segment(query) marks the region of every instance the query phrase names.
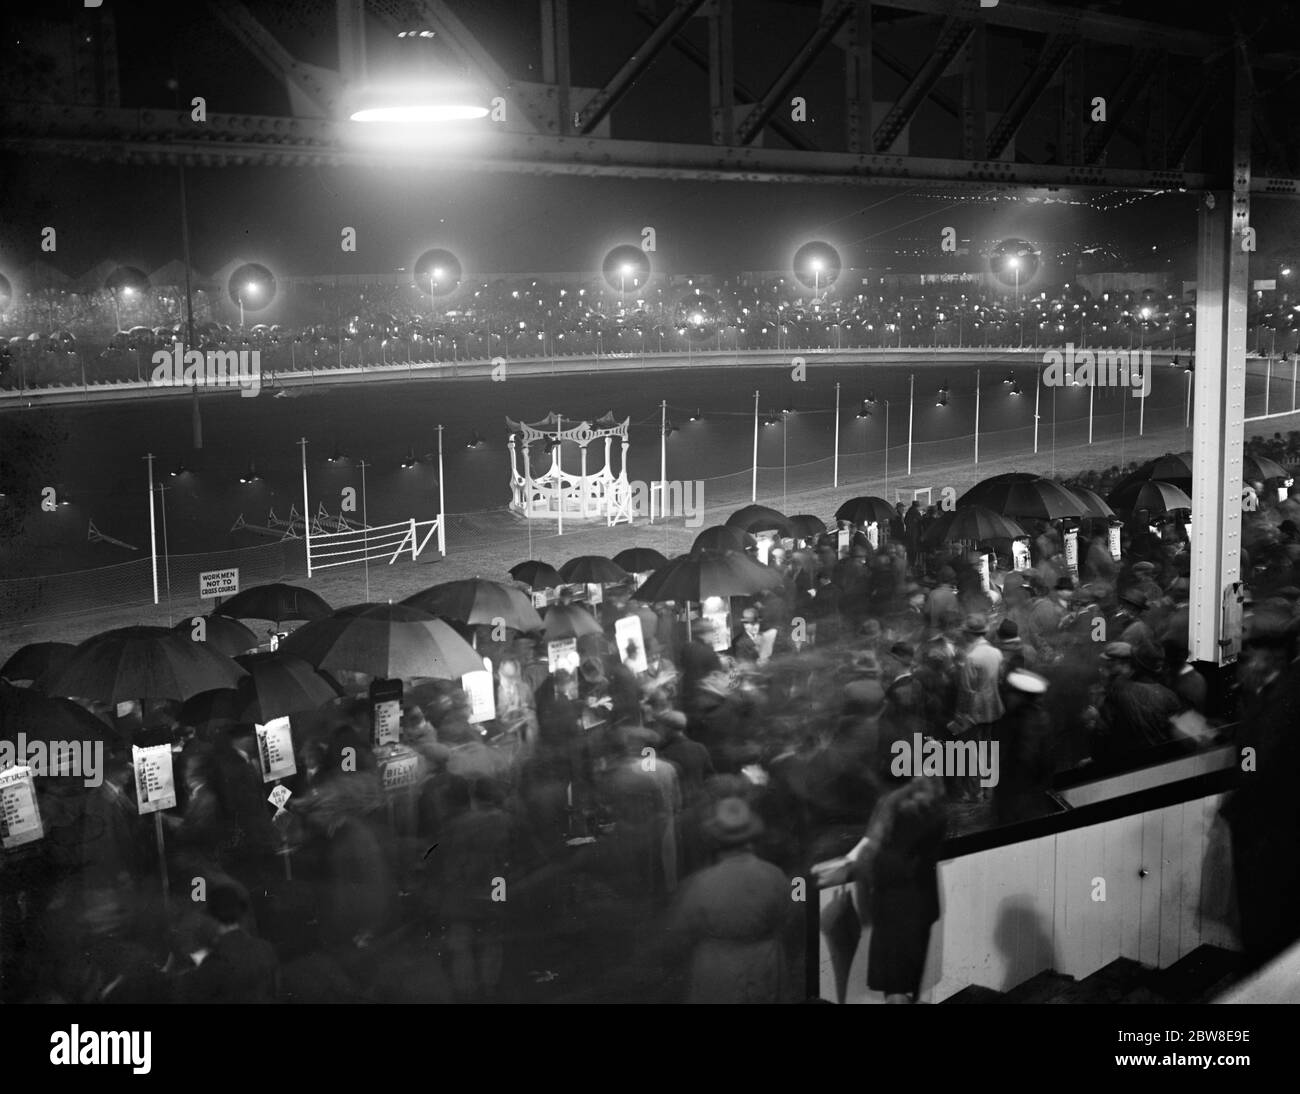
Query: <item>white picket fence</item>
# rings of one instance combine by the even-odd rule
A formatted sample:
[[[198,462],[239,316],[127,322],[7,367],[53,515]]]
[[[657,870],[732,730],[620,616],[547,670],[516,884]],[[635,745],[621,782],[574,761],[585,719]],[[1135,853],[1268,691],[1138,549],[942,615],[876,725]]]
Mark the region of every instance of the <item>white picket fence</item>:
[[[390,566],[408,550],[412,561],[416,560],[436,532],[438,536],[438,550],[445,556],[445,533],[441,518],[422,521],[410,519],[385,525],[325,533],[310,529],[306,537],[307,569],[309,577],[316,570],[364,562],[386,560]]]

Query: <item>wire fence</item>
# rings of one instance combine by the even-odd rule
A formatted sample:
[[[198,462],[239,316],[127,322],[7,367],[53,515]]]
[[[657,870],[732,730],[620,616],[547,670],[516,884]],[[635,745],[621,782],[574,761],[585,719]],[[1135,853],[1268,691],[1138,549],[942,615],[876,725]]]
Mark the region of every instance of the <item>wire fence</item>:
[[[92,569],[0,581],[0,619],[7,621],[35,618],[54,619],[84,615],[109,607],[120,608],[152,606],[154,598],[151,558],[144,558],[124,563]],[[289,574],[306,573],[301,541],[286,541],[245,548],[192,554],[160,555],[157,562],[159,603],[179,602],[190,603],[198,598],[200,573],[238,566],[242,587],[280,580]]]

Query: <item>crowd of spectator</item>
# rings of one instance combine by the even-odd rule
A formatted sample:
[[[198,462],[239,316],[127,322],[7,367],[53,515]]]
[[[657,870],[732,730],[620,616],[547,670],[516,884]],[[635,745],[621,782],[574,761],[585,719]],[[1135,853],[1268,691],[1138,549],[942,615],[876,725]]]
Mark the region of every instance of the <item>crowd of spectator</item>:
[[[688,621],[676,603],[641,604],[626,585],[611,585],[594,613],[602,631],[579,640],[579,668],[552,672],[536,634],[471,632],[495,669],[496,717],[475,725],[466,693],[452,682],[411,680],[403,698],[402,743],[420,757],[416,787],[395,801],[381,787],[365,698],[344,699],[293,721],[298,767],[285,813],[270,815],[251,730],[155,703],[120,717],[105,781],[60,814],[74,819],[38,855],[5,860],[5,990],[7,999],[388,1000],[616,999],[767,1001],[802,998],[804,902],[791,896],[813,863],[840,855],[865,831],[870,851],[852,861],[869,875],[874,922],[868,985],[900,1003],[917,998],[930,925],[939,914],[936,865],[945,834],[1043,816],[1057,808],[1047,791],[1064,772],[1116,770],[1228,740],[1257,751],[1259,778],[1237,790],[1227,814],[1240,850],[1243,932],[1250,953],[1263,959],[1297,934],[1295,712],[1300,701],[1295,642],[1300,612],[1300,489],[1243,516],[1242,574],[1249,592],[1245,651],[1230,689],[1189,660],[1189,554],[1184,528],[1128,521],[1115,559],[1105,525],[1083,525],[1077,567],[1067,566],[1060,522],[1033,522],[1029,569],[996,565],[984,579],[974,544],[936,545],[926,533],[937,513],[900,505],[875,547],[864,532],[779,543],[765,561],[781,578],[767,594],[730,602],[732,629],[721,630],[712,609]],[[137,815],[127,743],[170,742],[178,755],[180,807],[166,818],[171,907],[160,904],[157,850],[149,821]],[[1001,777],[988,787],[965,771],[926,776],[897,767],[900,741],[996,743]],[[639,617],[647,660],[636,672],[613,642],[616,620]],[[189,899],[198,878],[208,886],[205,903]]]
[[[624,290],[575,278],[568,283],[509,277],[461,284],[453,292],[433,297],[410,285],[378,281],[368,286],[316,284],[285,286],[279,322],[267,325],[248,309],[242,327],[216,290],[195,292],[193,340],[204,348],[259,348],[265,372],[504,358],[579,356],[634,357],[653,354],[826,348],[1013,347],[1077,346],[1192,350],[1196,305],[1165,288],[1093,293],[1075,284],[1011,293],[978,284],[887,287],[883,284],[808,286],[792,278],[749,284],[735,278],[688,278],[667,286]],[[129,301],[109,290],[81,295],[47,288],[13,302],[0,321],[0,385],[13,387],[147,378],[153,350],[189,340],[182,290],[160,287],[136,292]],[[1292,352],[1297,346],[1296,311],[1290,304],[1252,296],[1249,348],[1274,355]]]

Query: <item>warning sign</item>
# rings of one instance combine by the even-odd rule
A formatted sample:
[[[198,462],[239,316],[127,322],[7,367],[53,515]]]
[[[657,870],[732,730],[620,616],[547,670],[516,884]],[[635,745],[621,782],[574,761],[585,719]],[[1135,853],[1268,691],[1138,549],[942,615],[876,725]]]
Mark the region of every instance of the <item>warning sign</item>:
[[[211,599],[230,596],[239,592],[239,571],[237,567],[213,571],[201,572],[199,576],[200,594],[200,599]]]

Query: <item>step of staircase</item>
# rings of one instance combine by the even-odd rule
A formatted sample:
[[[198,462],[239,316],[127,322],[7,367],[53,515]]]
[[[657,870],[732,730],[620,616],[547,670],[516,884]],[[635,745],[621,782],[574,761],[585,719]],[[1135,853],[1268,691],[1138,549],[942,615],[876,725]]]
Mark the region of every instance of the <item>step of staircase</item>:
[[[1173,965],[1163,970],[1149,970],[1145,984],[1153,991],[1174,1003],[1192,1003],[1205,1001],[1208,993],[1218,994],[1242,974],[1243,960],[1240,955],[1214,945],[1202,945],[1186,955]]]
[[[1204,945],[1189,953],[1168,969],[1150,969],[1131,959],[1119,958],[1080,981],[1050,970],[1039,973],[1006,993],[972,984],[942,1002],[946,1004],[964,1005],[997,1003],[1028,1004],[1190,1004],[1211,1002],[1241,977],[1242,956],[1217,946]]]
[[[1112,1004],[1120,1002],[1131,992],[1140,987],[1147,972],[1140,963],[1124,958],[1119,958],[1080,981],[1074,981],[1057,996],[1048,1001],[1052,1003],[1075,1004]]]
[[[942,1005],[951,1004],[958,1005],[1000,1003],[1005,1000],[1005,994],[999,991],[978,985],[970,985],[953,995],[941,1001]]]
[[[1017,1004],[1039,1004],[1048,1003],[1077,982],[1073,978],[1051,971],[1045,971],[1036,975],[1005,994],[1003,1002]]]

